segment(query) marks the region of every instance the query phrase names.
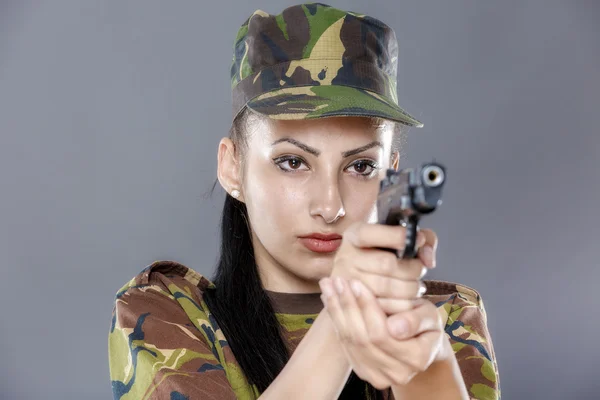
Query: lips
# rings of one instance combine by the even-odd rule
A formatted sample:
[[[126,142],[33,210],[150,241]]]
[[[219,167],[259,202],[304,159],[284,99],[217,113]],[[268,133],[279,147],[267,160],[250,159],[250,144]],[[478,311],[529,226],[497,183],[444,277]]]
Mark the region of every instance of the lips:
[[[330,234],[312,233],[312,234],[301,237],[304,238],[312,238],[322,240],[331,240],[340,239],[343,237],[339,235],[331,233]]]
[[[341,235],[333,234],[320,234],[316,233],[308,236],[302,237],[299,238],[300,242],[308,249],[314,252],[319,253],[327,253],[334,252],[340,246],[342,239]]]

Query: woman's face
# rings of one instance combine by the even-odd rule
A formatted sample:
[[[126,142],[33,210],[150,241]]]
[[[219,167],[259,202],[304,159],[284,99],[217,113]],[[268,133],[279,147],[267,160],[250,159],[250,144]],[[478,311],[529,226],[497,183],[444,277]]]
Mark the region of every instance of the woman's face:
[[[318,280],[329,275],[332,269],[335,252],[322,253],[309,249],[300,238],[313,233],[333,233],[342,235],[347,227],[357,221],[376,222],[376,200],[380,182],[390,164],[392,130],[373,127],[367,117],[333,117],[312,120],[268,120],[253,131],[248,140],[242,195],[248,211],[252,232],[255,255],[264,287],[269,290],[281,292],[319,292]]]

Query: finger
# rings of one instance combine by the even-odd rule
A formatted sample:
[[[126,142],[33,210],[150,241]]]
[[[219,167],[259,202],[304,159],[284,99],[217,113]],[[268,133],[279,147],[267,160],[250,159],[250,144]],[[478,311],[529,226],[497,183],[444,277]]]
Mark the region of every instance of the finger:
[[[416,305],[416,299],[412,299],[408,300],[404,299],[386,298],[377,298],[377,302],[386,315],[390,316],[391,315],[400,313],[405,311],[412,310]]]
[[[429,301],[425,299],[419,299],[417,303],[416,309],[398,314],[404,316],[399,320],[404,320],[405,317],[412,314],[414,318],[432,322],[422,322],[419,324],[413,324],[418,328],[412,328],[414,332],[421,332],[410,336],[411,328],[408,323],[405,332],[407,332],[402,339],[398,340],[391,329],[390,324],[398,321],[395,315],[389,316],[386,322],[389,331],[385,334],[378,332],[384,339],[387,335],[388,340],[381,339],[377,344],[377,348],[381,350],[386,354],[394,359],[396,363],[396,369],[386,369],[393,374],[401,366],[409,371],[422,371],[429,366],[431,362],[442,349],[442,341],[445,337],[440,317],[436,307]],[[364,317],[368,327],[370,323],[365,315]],[[389,364],[385,364],[385,368],[389,368]]]
[[[427,240],[426,234],[425,233],[421,231],[421,230],[417,225],[417,238],[415,244],[415,248],[417,249],[421,247],[426,244]]]
[[[361,282],[357,280],[352,280],[351,284],[355,293],[358,306],[362,313],[363,318],[370,341],[374,346],[368,349],[371,353],[369,358],[375,358],[378,360],[377,367],[379,371],[395,384],[405,384],[415,374],[415,370],[411,367],[402,362],[391,352],[385,351],[385,348],[392,348],[394,339],[390,336],[387,326],[385,313],[378,307],[377,300],[372,292]]]
[[[323,278],[318,282],[322,292],[322,299],[329,316],[332,321],[338,337],[342,341],[346,341],[348,337],[345,318],[338,301],[336,293],[330,278]]]
[[[393,253],[376,249],[364,249],[364,256],[358,259],[354,263],[358,270],[371,273],[403,280],[417,280],[422,278],[428,269],[424,266],[423,260],[418,258],[404,259],[400,259]]]
[[[405,246],[406,233],[406,229],[400,225],[388,225],[376,223],[355,223],[348,228],[344,233],[344,239],[356,247],[361,248],[368,248],[379,247],[390,248],[399,250],[403,250]]]
[[[397,342],[403,347],[402,351],[398,353],[400,360],[411,368],[418,371],[424,371],[429,367],[435,358],[442,350],[443,340],[448,340],[446,334],[441,330],[436,330],[432,331],[427,331],[416,336],[412,339],[400,342]]]
[[[340,337],[345,352],[355,367],[355,371],[363,380],[377,378],[378,383],[389,379],[389,375],[385,372],[386,370],[399,371],[406,367],[401,365],[389,355],[377,348],[372,344],[367,332],[367,325],[364,320],[365,313],[360,309],[359,302],[367,289],[356,280],[352,280],[349,285],[344,285],[347,280],[337,277],[333,278],[334,286],[341,286],[341,293],[334,294],[332,297],[338,298],[340,307],[343,310],[346,321],[346,326],[350,331],[356,328],[355,333],[362,332],[354,337],[350,340],[345,339],[344,336]],[[379,312],[376,319],[371,315],[370,322],[379,327],[380,331],[384,334],[391,340],[387,331],[386,320],[387,316],[375,307],[370,312]],[[354,316],[355,320],[360,320],[360,324],[355,325],[348,317],[350,309],[354,309],[359,315],[359,317]],[[412,369],[405,374],[412,373]],[[352,335],[345,335],[349,338]]]
[[[443,330],[443,325],[440,313],[433,303],[426,299],[419,299],[413,309],[390,316],[387,320],[387,324],[390,334],[397,339],[403,339],[415,336],[428,331]]]
[[[437,236],[433,230],[427,229],[423,229],[418,232],[422,233],[425,238],[425,242],[422,247],[418,248],[417,256],[427,267],[431,268],[435,268],[436,264],[436,253],[438,244],[438,240]]]
[[[420,232],[424,235],[426,240],[425,241],[424,245],[430,245],[435,250],[437,250],[438,244],[438,239],[437,235],[433,230],[429,229],[422,229],[418,232]]]
[[[371,290],[375,297],[389,298],[409,300],[416,298],[422,297],[426,290],[426,287],[424,283],[418,280],[402,280],[374,274],[368,273],[363,273],[361,276],[360,281]]]
[[[365,324],[365,329],[370,339],[376,343],[379,341],[391,337],[386,322],[388,317],[378,305],[377,300],[371,290],[360,281],[353,279],[351,283],[356,300],[357,306],[362,315],[363,320]]]
[[[368,336],[363,316],[355,298],[354,294],[349,285],[346,279],[345,279],[338,276],[332,279],[337,292],[337,296],[341,310],[344,315],[349,342],[353,345],[365,346],[368,342]],[[385,325],[385,317],[383,317],[381,323]]]

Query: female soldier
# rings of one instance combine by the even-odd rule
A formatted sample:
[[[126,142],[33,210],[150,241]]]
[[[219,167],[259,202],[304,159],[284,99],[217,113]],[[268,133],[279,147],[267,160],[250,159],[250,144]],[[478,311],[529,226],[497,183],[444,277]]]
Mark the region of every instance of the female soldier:
[[[235,41],[232,69],[233,122],[229,137],[221,139],[218,149],[218,181],[227,192],[222,217],[220,258],[213,281],[175,261],[155,261],[117,292],[109,338],[109,358],[113,391],[115,399],[334,399],[402,399],[499,399],[497,367],[482,300],[475,290],[449,282],[421,281],[427,268],[435,267],[436,233],[422,229],[417,237],[418,257],[407,261],[377,248],[404,248],[404,228],[375,224],[378,186],[387,168],[398,168],[399,147],[407,127],[423,125],[396,104],[397,44],[393,30],[378,19],[316,3],[292,6],[275,16],[256,10],[241,27]]]

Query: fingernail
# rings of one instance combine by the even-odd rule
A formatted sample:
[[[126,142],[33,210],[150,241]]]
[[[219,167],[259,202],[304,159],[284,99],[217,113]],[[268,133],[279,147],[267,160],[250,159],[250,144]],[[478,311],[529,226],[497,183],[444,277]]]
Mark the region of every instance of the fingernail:
[[[331,287],[330,280],[327,278],[326,278],[319,281],[319,284],[323,293],[326,297],[331,297],[334,293]]]
[[[430,246],[428,245],[423,248],[424,254],[428,260],[428,266],[435,268],[436,264],[436,260],[435,260],[433,248]]]
[[[395,320],[391,325],[391,330],[393,335],[396,336],[402,336],[406,334],[408,330],[408,323],[403,319],[398,319],[400,320]]]
[[[420,284],[419,292],[419,296],[420,296],[424,295],[427,290],[427,289],[426,285],[422,282]]]
[[[342,281],[340,277],[335,277],[334,279],[336,288],[338,293],[341,294],[343,293],[344,287]]]
[[[351,283],[351,288],[355,296],[358,297],[360,296],[361,292],[360,284],[356,281],[354,279]]]

